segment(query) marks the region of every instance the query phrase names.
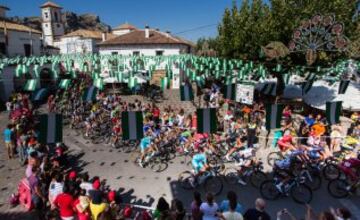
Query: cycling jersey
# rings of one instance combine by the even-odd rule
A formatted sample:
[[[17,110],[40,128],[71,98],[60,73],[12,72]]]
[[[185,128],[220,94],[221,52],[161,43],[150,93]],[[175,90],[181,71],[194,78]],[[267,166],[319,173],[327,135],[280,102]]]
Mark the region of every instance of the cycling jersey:
[[[196,173],[198,173],[204,166],[207,162],[207,159],[205,154],[203,153],[197,153],[199,154],[195,154],[192,159],[192,165]]]
[[[149,137],[145,137],[141,139],[140,147],[142,152],[148,148],[150,146],[151,142],[151,138]]]
[[[292,136],[290,135],[284,135],[278,142],[279,147],[281,151],[286,151],[288,149],[288,145],[292,143]]]

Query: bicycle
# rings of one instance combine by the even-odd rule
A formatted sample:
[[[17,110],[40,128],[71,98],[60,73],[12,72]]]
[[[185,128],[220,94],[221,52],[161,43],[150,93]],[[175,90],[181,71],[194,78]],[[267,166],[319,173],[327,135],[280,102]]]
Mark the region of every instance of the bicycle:
[[[250,182],[253,187],[258,188],[260,187],[261,183],[267,180],[267,176],[263,171],[263,164],[261,161],[257,162],[258,161],[251,160],[249,166],[244,165],[240,165],[240,167],[229,167],[224,170],[224,173],[225,181],[229,183],[230,184],[236,184],[241,180],[245,180],[246,182]]]
[[[263,182],[260,186],[260,192],[261,196],[268,200],[275,200],[279,198],[281,196],[288,196],[289,194],[296,203],[305,204],[306,204],[310,203],[312,199],[313,193],[310,187],[305,184],[306,179],[302,176],[298,176],[294,178],[288,181],[289,182],[285,185],[283,190],[278,189],[277,185],[279,181],[276,177],[274,180],[267,180]]]
[[[150,167],[151,170],[158,173],[162,172],[168,168],[168,166],[167,162],[160,157],[159,158],[158,152],[145,156],[143,163],[143,167]],[[141,153],[138,149],[137,151],[135,151],[130,155],[130,159],[135,165],[140,166],[141,157]]]
[[[217,166],[219,167],[214,167],[210,169],[211,170],[205,172],[200,176],[195,176],[193,172],[189,171],[185,171],[179,174],[178,181],[183,189],[188,190],[194,189],[199,187],[204,184],[205,191],[213,193],[214,195],[218,195],[222,192],[223,186],[223,184],[219,174],[221,167],[222,166]]]
[[[336,198],[345,198],[349,196],[349,195],[356,194],[356,191],[360,189],[360,183],[359,179],[356,183],[352,184],[347,179],[339,178],[337,179],[331,180],[328,184],[327,189],[330,195]]]

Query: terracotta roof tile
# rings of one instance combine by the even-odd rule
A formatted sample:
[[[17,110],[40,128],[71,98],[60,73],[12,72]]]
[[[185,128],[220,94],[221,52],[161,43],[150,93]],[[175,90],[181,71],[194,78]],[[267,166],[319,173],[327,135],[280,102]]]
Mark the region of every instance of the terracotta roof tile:
[[[100,39],[101,41],[102,37],[102,32],[98,31],[83,29],[77,29],[79,30],[74,31],[63,36],[64,37],[70,37],[79,36],[85,38]],[[110,33],[107,33],[107,37],[108,39],[112,39],[113,38],[117,36]]]
[[[33,33],[42,34],[42,32],[38,30],[31,28],[27,26],[10,22],[2,20],[0,20],[0,29],[5,29],[5,25],[7,30],[11,30],[25,32],[29,32],[31,31]]]
[[[145,31],[143,30],[136,30],[131,32],[100,43],[99,44],[100,46],[115,45],[126,45],[147,44],[182,44],[186,45],[193,46],[193,44],[180,38],[172,36],[171,34],[164,33],[159,31],[151,30],[150,31],[150,36],[149,38],[145,38]]]
[[[130,24],[126,23],[122,24],[114,28],[113,30],[127,30],[127,29],[131,30],[135,30],[138,29],[134,26]]]
[[[40,8],[50,7],[62,9],[62,7],[53,2],[49,1],[48,1],[42,5],[41,6]]]

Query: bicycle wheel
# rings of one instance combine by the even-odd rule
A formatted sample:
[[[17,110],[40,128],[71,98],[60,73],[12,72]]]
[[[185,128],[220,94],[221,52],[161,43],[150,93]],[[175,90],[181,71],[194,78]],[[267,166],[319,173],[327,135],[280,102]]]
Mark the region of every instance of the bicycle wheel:
[[[304,184],[299,184],[301,185],[295,185],[291,188],[290,193],[291,196],[296,203],[303,204],[308,204],[311,202],[312,198],[312,192],[311,188]]]
[[[326,180],[332,180],[337,179],[340,175],[340,171],[338,167],[336,166],[338,165],[332,164],[327,164],[323,169],[323,174]]]
[[[188,190],[193,189],[193,186],[191,185],[190,180],[195,178],[191,172],[189,171],[185,171],[181,173],[180,172],[178,179],[178,181],[181,187],[184,189]]]
[[[309,171],[310,177],[308,176],[306,176],[305,184],[311,188],[311,190],[317,190],[321,188],[322,180],[320,174],[320,172],[313,172]]]
[[[155,160],[151,162],[151,166],[150,167],[152,171],[160,173],[158,172],[162,172],[167,169],[168,165],[168,164],[163,161],[159,159],[153,159]]]
[[[130,156],[130,161],[131,161],[136,164],[137,164],[140,158],[140,154],[142,154],[138,151],[135,151],[131,153]]]
[[[267,176],[264,172],[260,171],[256,171],[252,173],[250,177],[250,182],[253,187],[258,188],[260,187],[261,183],[262,183],[267,180]]]
[[[270,153],[267,157],[267,161],[269,166],[273,167],[276,161],[283,159],[284,159],[284,156],[280,153],[282,152],[274,152]]]
[[[220,177],[212,176],[211,176],[207,178],[204,184],[206,192],[210,192],[214,194],[212,195],[219,195],[221,192],[223,188],[223,184]]]
[[[267,180],[262,183],[261,182],[260,188],[260,192],[261,196],[268,200],[275,200],[280,196],[280,192],[279,191],[276,187],[274,182],[272,181],[274,180]]]
[[[234,167],[228,167],[230,168],[226,168],[224,172],[224,177],[226,182],[230,184],[236,184],[238,180],[238,170]]]
[[[347,188],[349,185],[345,180],[339,179],[333,179],[335,180],[331,180],[328,184],[328,188],[327,186],[328,191],[330,194],[331,195],[336,198],[344,198],[348,196],[349,194]]]

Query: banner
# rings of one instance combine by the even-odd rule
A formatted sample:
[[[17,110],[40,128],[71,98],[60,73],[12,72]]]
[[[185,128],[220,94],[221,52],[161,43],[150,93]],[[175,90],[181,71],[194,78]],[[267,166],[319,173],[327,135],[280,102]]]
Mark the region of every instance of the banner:
[[[241,103],[251,105],[253,104],[254,94],[254,85],[246,84],[237,84],[236,89],[236,101]]]

